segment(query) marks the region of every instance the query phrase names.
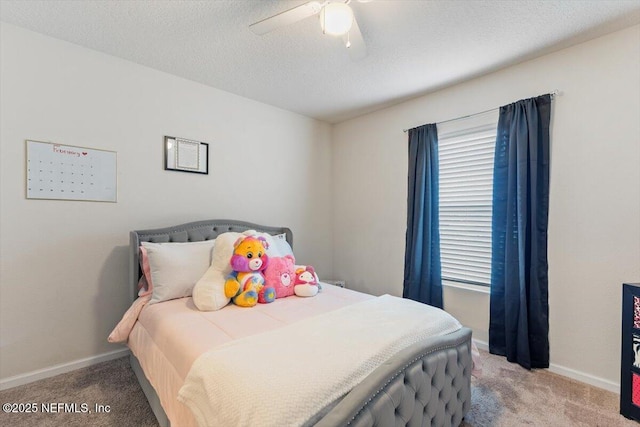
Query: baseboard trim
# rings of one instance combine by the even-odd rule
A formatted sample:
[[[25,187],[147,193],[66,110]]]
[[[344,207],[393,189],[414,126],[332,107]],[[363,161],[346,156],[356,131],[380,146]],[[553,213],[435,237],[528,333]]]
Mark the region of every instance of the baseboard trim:
[[[620,395],[620,384],[611,381],[569,368],[559,365],[551,363],[549,369],[549,371],[584,383],[610,391]]]
[[[613,392],[620,395],[620,384],[598,377],[592,375],[559,365],[551,363],[549,369],[549,371],[587,384]],[[485,351],[489,351],[487,342],[474,339],[474,342],[478,348]]]
[[[10,377],[0,380],[0,390],[4,390],[27,384],[33,382],[93,365],[99,363],[108,361],[122,357],[128,356],[130,352],[128,348],[124,348],[110,352],[66,363],[60,364],[30,372]]]
[[[483,350],[489,352],[488,343],[484,341],[478,340],[474,338],[473,341],[479,349]]]

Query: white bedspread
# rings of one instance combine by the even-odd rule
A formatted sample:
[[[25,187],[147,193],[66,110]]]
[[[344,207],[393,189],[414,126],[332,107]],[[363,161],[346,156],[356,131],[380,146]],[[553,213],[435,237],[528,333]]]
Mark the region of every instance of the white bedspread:
[[[342,397],[376,368],[396,353],[414,343],[431,336],[444,335],[460,329],[460,323],[444,311],[406,299],[386,295],[300,321],[276,330],[244,338],[215,348],[201,355],[194,363],[177,398],[190,408],[200,426],[266,426],[301,425],[322,409]]]

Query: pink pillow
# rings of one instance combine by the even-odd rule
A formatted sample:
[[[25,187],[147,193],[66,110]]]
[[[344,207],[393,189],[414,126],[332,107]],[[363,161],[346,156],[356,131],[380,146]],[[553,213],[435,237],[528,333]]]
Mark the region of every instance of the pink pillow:
[[[276,298],[282,298],[294,295],[295,267],[295,260],[293,255],[287,255],[283,257],[270,257],[268,266],[264,271],[265,281],[265,285],[274,288],[276,293]]]
[[[153,292],[153,284],[151,279],[151,275],[148,257],[147,250],[141,245],[139,249],[140,253],[140,266],[142,270],[143,274],[140,279],[138,283],[138,297],[149,295]]]

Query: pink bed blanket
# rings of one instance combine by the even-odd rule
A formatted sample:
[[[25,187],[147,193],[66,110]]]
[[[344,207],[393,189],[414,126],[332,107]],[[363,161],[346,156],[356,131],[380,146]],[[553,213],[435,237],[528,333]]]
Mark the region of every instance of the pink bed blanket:
[[[172,422],[182,425],[193,425],[194,421],[188,422],[177,414],[189,410],[176,400],[178,392],[196,359],[205,353],[217,347],[248,336],[262,334],[325,313],[374,298],[370,295],[326,284],[322,293],[312,298],[287,297],[270,304],[259,304],[251,309],[230,305],[221,310],[213,312],[201,312],[195,306],[191,298],[183,298],[146,306],[151,296],[142,296],[135,301],[109,336],[109,342],[127,343],[142,365],[148,378],[160,396],[162,404]],[[480,358],[474,346],[474,373],[478,373]]]

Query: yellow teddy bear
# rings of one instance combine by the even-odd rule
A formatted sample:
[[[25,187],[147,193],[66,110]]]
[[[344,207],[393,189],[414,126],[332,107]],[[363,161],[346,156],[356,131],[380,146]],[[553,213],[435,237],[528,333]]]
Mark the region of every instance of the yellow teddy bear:
[[[234,245],[234,251],[230,261],[233,271],[227,278],[225,282],[225,293],[226,297],[231,298],[235,304],[244,307],[254,307],[257,303],[260,294],[260,302],[268,303],[275,300],[275,289],[271,287],[265,287],[265,281],[263,273],[269,262],[269,258],[265,251],[268,245],[265,239],[261,237],[248,236],[239,238]]]

